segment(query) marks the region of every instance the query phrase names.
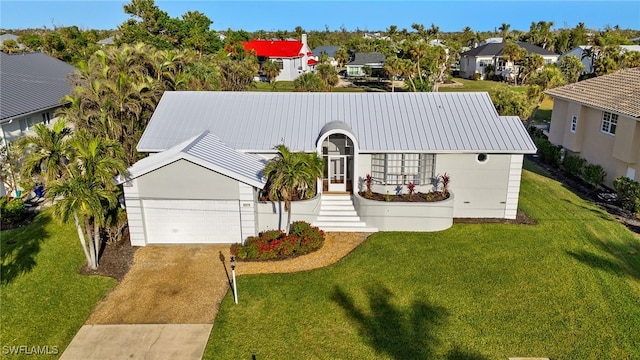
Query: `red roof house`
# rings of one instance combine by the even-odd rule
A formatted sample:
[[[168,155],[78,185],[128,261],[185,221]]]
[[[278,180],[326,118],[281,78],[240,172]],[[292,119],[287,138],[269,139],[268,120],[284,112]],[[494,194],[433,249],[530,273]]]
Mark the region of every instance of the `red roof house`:
[[[280,65],[281,71],[275,81],[284,80],[293,80],[302,74],[313,70],[315,63],[310,60],[311,51],[307,44],[307,36],[303,33],[301,41],[295,40],[251,40],[242,44],[246,52],[253,51],[256,55],[261,63],[267,60],[272,60]]]

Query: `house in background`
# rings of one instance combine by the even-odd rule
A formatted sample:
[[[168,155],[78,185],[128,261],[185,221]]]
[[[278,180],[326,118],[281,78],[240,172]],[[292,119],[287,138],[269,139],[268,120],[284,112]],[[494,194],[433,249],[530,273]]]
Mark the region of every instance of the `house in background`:
[[[367,75],[364,70],[365,66],[366,67],[370,68],[373,76],[379,76],[383,71],[385,60],[385,56],[381,53],[374,52],[372,53],[354,53],[353,60],[352,60],[346,64],[347,76],[357,77]]]
[[[593,65],[594,60],[597,56],[597,51],[595,50],[592,52],[593,47],[589,45],[583,45],[574,48],[561,56],[560,60],[564,57],[569,55],[573,55],[581,59],[584,66],[583,74],[591,74],[595,72]],[[633,51],[640,52],[640,45],[620,45],[621,51],[625,53]]]
[[[499,116],[487,93],[318,93],[186,92],[165,92],[137,146],[138,152],[151,154],[133,165],[126,176],[117,181],[123,185],[132,245],[139,246],[156,243],[237,243],[264,230],[282,228],[287,215],[278,202],[260,201],[260,193],[266,184],[261,172],[267,162],[276,155],[274,146],[284,144],[292,151],[316,153],[324,159],[325,171],[317,186],[318,193],[311,199],[292,202],[292,219],[306,221],[326,231],[438,231],[452,226],[453,218],[516,218],[523,156],[537,150],[519,118]],[[407,185],[412,182],[417,193],[437,190],[436,178],[445,173],[449,174],[451,196],[445,201],[393,203],[366,199],[358,194],[365,189],[364,180],[369,173],[373,176],[373,191],[379,193],[407,193]]]
[[[601,165],[607,173],[605,185],[611,186],[615,177],[624,176],[640,182],[640,68],[633,68],[586,80],[546,91],[554,100],[549,135],[549,139],[553,144],[561,146],[570,154],[581,156],[591,163]]]
[[[64,62],[45,54],[38,52],[10,54],[0,53],[0,130],[2,137],[0,141],[2,146],[23,136],[33,134],[32,130],[35,125],[41,123],[48,125],[55,121],[55,111],[63,105],[62,98],[72,92],[72,86],[67,77],[74,72],[76,68]],[[4,186],[0,186],[0,195],[4,195],[6,190]]]
[[[472,78],[476,72],[481,74],[481,78],[485,79],[485,69],[487,65],[491,64],[494,68],[495,73],[501,75],[506,78],[512,73],[515,68],[514,64],[503,59],[503,49],[507,43],[503,42],[489,42],[462,53],[460,60],[460,77],[465,78]],[[537,46],[528,43],[517,41],[516,44],[523,48],[530,54],[538,54],[543,57],[545,64],[557,63],[560,55]]]
[[[275,81],[290,81],[294,80],[302,74],[313,70],[317,61],[311,57],[312,53],[307,43],[307,35],[303,33],[301,41],[293,40],[251,40],[243,44],[245,51],[254,51],[260,64],[267,60],[271,60],[276,62],[280,67],[281,71]]]
[[[335,54],[338,49],[340,49],[340,46],[320,46],[312,50],[312,55],[313,59],[317,62],[319,62],[321,54],[325,54],[329,57],[329,62],[332,66],[336,67],[338,66],[338,62],[335,57]]]

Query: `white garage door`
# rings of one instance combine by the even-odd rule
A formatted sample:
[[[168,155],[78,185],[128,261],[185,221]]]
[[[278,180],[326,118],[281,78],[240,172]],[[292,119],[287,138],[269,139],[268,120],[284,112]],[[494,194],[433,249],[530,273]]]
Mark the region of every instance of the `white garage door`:
[[[143,203],[145,228],[147,236],[147,242],[151,244],[182,244],[205,243],[235,243],[241,241],[241,229],[240,224],[239,201],[235,200],[157,200],[145,199]]]

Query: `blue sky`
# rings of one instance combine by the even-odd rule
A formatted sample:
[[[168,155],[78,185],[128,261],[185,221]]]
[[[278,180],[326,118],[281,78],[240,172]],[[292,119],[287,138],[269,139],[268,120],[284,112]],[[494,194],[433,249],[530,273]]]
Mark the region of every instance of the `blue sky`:
[[[391,25],[409,29],[412,23],[420,23],[428,27],[433,23],[445,32],[458,31],[468,26],[477,31],[493,30],[506,22],[514,29],[526,31],[532,21],[553,21],[556,28],[573,27],[579,22],[584,22],[588,28],[602,29],[607,25],[618,25],[622,28],[640,29],[640,0],[578,1],[515,1],[511,0],[493,1],[464,1],[460,0],[440,1],[359,1],[355,0],[281,1],[216,1],[212,0],[180,1],[156,0],[156,5],[173,17],[179,17],[187,11],[197,10],[207,15],[213,22],[212,28],[217,30],[240,29],[249,31],[264,30],[292,30],[298,25],[307,30],[324,30],[326,25],[331,30],[338,30],[342,25],[348,30],[384,30]],[[129,17],[123,12],[123,5],[130,2],[121,0],[45,1],[17,0],[0,0],[0,29],[18,29],[76,25],[83,29],[114,29]]]

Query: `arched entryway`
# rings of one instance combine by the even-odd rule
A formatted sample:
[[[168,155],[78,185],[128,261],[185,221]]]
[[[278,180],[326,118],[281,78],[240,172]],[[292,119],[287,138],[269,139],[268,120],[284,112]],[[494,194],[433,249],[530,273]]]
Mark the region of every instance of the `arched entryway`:
[[[321,186],[323,192],[346,193],[352,193],[355,186],[357,164],[358,146],[357,142],[350,127],[346,123],[339,121],[335,121],[326,124],[321,130],[317,143],[318,153],[323,159],[325,163],[325,168]]]

